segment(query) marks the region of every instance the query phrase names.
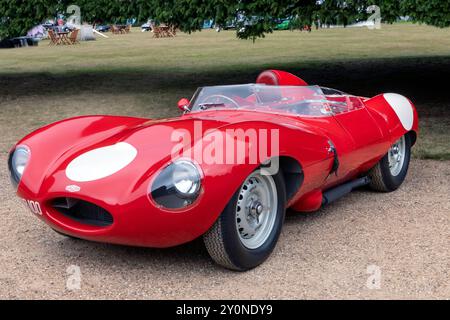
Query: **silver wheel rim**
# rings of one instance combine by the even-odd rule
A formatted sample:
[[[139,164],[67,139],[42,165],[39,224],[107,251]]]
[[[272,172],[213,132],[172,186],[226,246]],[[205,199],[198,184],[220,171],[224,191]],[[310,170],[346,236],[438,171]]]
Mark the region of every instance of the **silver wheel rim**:
[[[277,211],[277,194],[275,182],[271,176],[262,175],[257,171],[250,175],[243,184],[239,192],[238,200],[236,208],[236,226],[241,243],[248,249],[254,249],[258,248],[264,244],[270,235],[273,229],[275,223]]]
[[[405,158],[405,153],[406,149],[405,138],[403,135],[389,150],[388,152],[388,156],[389,168],[392,176],[397,176],[401,171],[402,170]]]

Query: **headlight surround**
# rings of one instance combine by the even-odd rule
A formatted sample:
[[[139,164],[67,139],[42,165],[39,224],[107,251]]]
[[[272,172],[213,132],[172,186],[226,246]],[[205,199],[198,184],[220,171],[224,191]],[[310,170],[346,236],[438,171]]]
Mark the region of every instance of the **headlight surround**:
[[[10,173],[11,181],[14,187],[17,188],[18,185],[29,162],[31,155],[30,149],[27,146],[21,145],[16,147],[14,151],[9,155],[8,165]]]
[[[180,209],[190,205],[198,198],[201,188],[201,172],[197,166],[190,160],[179,160],[172,163],[163,169],[154,180],[151,185],[150,194],[153,200],[159,205],[168,209]]]

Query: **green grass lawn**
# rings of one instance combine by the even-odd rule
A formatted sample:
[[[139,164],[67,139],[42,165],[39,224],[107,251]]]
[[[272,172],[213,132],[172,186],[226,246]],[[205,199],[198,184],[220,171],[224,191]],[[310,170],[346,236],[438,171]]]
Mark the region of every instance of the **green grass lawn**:
[[[0,50],[0,123],[3,136],[2,152],[23,134],[48,122],[75,115],[97,113],[120,114],[149,117],[162,117],[177,115],[176,102],[182,96],[191,96],[196,87],[207,84],[217,84],[253,82],[259,72],[267,68],[278,68],[293,72],[311,83],[334,87],[356,94],[370,96],[385,92],[397,92],[412,98],[419,110],[422,131],[414,155],[421,158],[450,159],[450,91],[445,80],[450,78],[450,30],[410,24],[383,25],[381,30],[369,30],[365,28],[323,29],[309,33],[285,31],[277,31],[254,43],[236,39],[234,31],[217,32],[210,30],[189,34],[179,33],[176,38],[154,39],[151,33],[141,33],[137,27],[128,35],[113,35],[108,32],[109,40],[98,37],[98,41],[84,42],[75,46],[49,47],[47,41],[42,41],[38,47]]]
[[[371,30],[364,28],[324,29],[310,33],[303,32],[277,31],[255,42],[237,40],[234,31],[225,31],[218,33],[212,30],[207,30],[190,34],[179,33],[176,38],[153,39],[151,33],[141,33],[137,27],[129,35],[110,35],[109,39],[98,37],[97,41],[83,43],[79,46],[48,47],[45,41],[39,47],[19,50],[0,50],[0,73],[41,72],[62,73],[60,72],[133,71],[141,69],[170,72],[203,72],[207,70],[224,71],[244,68],[248,70],[281,65],[303,63],[307,65],[314,64],[318,65],[324,62],[409,57],[448,56],[450,52],[450,29],[438,29],[433,27],[402,24],[400,25],[383,25],[382,30]]]

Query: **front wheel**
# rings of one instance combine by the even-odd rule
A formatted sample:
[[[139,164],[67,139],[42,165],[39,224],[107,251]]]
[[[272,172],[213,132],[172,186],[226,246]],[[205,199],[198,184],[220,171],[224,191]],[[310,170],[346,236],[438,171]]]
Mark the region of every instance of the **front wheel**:
[[[250,174],[231,199],[213,226],[203,237],[208,252],[215,262],[231,270],[244,271],[256,267],[267,259],[273,250],[278,240],[284,220],[286,196],[283,177],[280,172],[273,176],[261,174],[259,169]]]
[[[368,174],[371,179],[370,187],[376,191],[389,192],[396,190],[403,182],[407,173],[409,165],[411,153],[411,139],[409,133],[403,136],[393,144],[386,155],[379,161],[375,167],[370,170]]]

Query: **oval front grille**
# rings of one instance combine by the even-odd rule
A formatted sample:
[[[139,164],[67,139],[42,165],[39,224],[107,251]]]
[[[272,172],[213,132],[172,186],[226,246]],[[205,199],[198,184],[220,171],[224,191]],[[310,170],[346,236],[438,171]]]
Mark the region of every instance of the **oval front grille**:
[[[60,213],[80,223],[89,225],[96,226],[104,227],[112,225],[113,221],[112,215],[106,210],[92,203],[82,200],[74,198],[62,197],[64,198],[57,198],[52,201],[52,207]]]

